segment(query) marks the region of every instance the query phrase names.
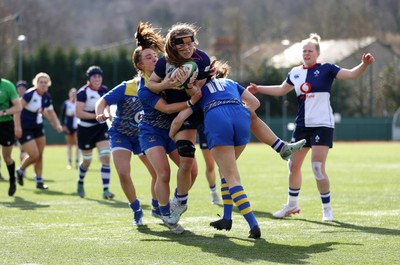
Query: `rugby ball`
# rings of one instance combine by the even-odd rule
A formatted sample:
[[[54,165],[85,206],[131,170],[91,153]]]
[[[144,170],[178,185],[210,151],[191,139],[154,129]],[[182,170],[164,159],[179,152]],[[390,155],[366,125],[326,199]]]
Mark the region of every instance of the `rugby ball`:
[[[175,78],[176,73],[181,69],[185,70],[189,73],[188,77],[183,83],[179,84],[178,83],[178,87],[189,89],[191,88],[189,84],[193,84],[197,77],[198,73],[198,67],[196,63],[192,61],[190,61],[185,63],[180,67],[175,69],[174,69],[171,75],[171,78]]]

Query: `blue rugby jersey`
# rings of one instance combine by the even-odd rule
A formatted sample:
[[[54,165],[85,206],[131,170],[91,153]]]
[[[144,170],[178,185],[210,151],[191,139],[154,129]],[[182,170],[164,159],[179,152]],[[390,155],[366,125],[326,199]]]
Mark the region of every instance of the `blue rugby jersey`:
[[[330,104],[330,93],[332,84],[341,68],[337,65],[326,63],[322,64],[318,63],[311,67],[305,68],[303,65],[295,67],[289,72],[286,82],[294,87],[297,95],[298,105],[298,110],[296,118],[296,125],[304,127],[325,127],[334,128],[334,118],[332,108]]]
[[[112,122],[112,126],[115,130],[124,135],[129,136],[138,136],[139,132],[138,124],[140,120],[143,113],[143,109],[142,104],[138,97],[138,80],[132,79],[134,80],[125,81],[115,87],[104,95],[103,97],[109,106],[110,105],[117,104],[116,114],[113,118]]]
[[[162,96],[165,93],[157,94],[153,92],[147,88],[148,81],[148,77],[146,76],[143,78],[142,76],[138,91],[138,96],[142,104],[143,108],[143,113],[142,118],[140,124],[144,123],[156,128],[169,130],[169,129],[173,119],[173,116],[159,111],[155,108],[155,106]]]
[[[229,104],[242,104],[241,96],[245,89],[245,88],[238,83],[230,79],[222,78],[217,78],[209,81],[202,87],[202,95],[201,99],[196,103],[203,111],[206,116],[207,111],[211,109],[220,105]]]
[[[95,113],[95,105],[98,99],[108,92],[108,90],[105,86],[101,86],[97,91],[92,89],[89,85],[85,85],[79,89],[77,93],[77,102],[82,102],[86,105],[84,107],[84,111],[91,113]],[[78,124],[83,127],[91,127],[95,125],[99,124],[96,119],[78,119]]]
[[[38,126],[43,124],[43,118],[42,114],[44,110],[49,108],[53,108],[51,95],[47,91],[42,95],[40,95],[35,87],[31,87],[33,88],[28,89],[23,96],[23,99],[28,103],[24,108],[21,113],[21,125],[22,129],[28,129],[37,128]]]

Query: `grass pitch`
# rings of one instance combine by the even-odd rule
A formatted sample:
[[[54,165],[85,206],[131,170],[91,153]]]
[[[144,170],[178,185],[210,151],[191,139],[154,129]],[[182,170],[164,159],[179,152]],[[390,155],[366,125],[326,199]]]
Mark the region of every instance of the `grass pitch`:
[[[219,218],[216,214],[222,214],[222,206],[211,205],[211,199],[204,173],[204,163],[198,150],[197,154],[199,165],[199,176],[189,195],[189,210],[181,217],[181,223],[187,231],[181,235],[172,234],[160,221],[151,216],[150,178],[144,167],[135,156],[132,160],[132,175],[145,215],[143,219],[145,226],[138,228],[132,225],[133,216],[120,186],[116,171],[112,167],[111,190],[116,194],[115,201],[103,200],[98,160],[94,159],[87,175],[85,185],[87,197],[81,200],[76,194],[77,169],[66,170],[66,146],[48,146],[45,151],[43,177],[50,190],[42,191],[35,188],[32,168],[28,168],[24,187],[18,186],[14,197],[7,197],[8,182],[0,181],[0,264],[184,264],[400,264],[400,142],[369,142],[343,143],[339,142],[331,149],[326,168],[331,181],[331,200],[336,222],[323,223],[320,199],[311,170],[309,153],[303,168],[303,184],[299,199],[302,213],[283,220],[275,220],[271,215],[287,201],[287,164],[270,148],[261,144],[249,144],[238,162],[243,184],[262,231],[262,240],[247,239],[249,229],[243,217],[235,210],[232,231],[216,231],[208,223]],[[176,167],[172,167],[171,188],[176,186]],[[6,168],[3,161],[2,174],[8,179]],[[15,148],[14,157],[18,155]]]

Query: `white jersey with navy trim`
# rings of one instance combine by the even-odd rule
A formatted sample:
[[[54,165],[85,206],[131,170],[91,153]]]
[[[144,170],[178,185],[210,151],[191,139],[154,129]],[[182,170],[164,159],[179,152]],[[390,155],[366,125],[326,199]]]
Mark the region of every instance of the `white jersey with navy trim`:
[[[42,114],[44,110],[49,109],[53,109],[52,100],[50,95],[47,91],[42,95],[40,95],[35,87],[34,87],[27,90],[23,96],[26,103],[26,105],[23,109],[20,116],[22,129],[34,128],[38,125],[43,124],[43,118]]]
[[[77,95],[77,102],[81,102],[85,104],[83,110],[90,113],[95,113],[95,105],[98,99],[108,92],[107,88],[103,86],[102,86],[97,90],[95,90],[86,85],[85,85],[78,90]],[[83,127],[91,127],[96,125],[99,124],[96,119],[78,119],[78,125],[82,126]]]
[[[332,109],[330,103],[330,93],[332,84],[337,74],[340,70],[340,67],[336,65],[327,63],[323,64],[319,63],[311,67],[307,68],[301,65],[293,68],[288,75],[286,82],[289,84],[294,86],[297,95],[298,103],[298,110],[296,120],[296,125],[304,127],[325,127],[334,128],[334,118]]]
[[[61,124],[73,129],[77,129],[77,125],[78,119],[75,114],[75,110],[76,106],[75,102],[72,102],[72,101],[68,99],[69,100],[65,100],[62,108],[61,117]]]

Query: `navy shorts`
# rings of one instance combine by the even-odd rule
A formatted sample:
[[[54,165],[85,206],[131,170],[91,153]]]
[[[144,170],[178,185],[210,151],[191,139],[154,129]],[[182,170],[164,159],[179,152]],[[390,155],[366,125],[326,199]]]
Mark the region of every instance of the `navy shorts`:
[[[295,130],[294,130],[291,142],[295,142],[305,138],[308,142],[303,146],[305,147],[318,146],[327,146],[332,149],[333,143],[333,136],[334,130],[333,128],[325,127],[306,127],[296,126]]]
[[[77,128],[73,128],[75,127],[69,125],[69,124],[64,125],[66,126],[68,130],[69,131],[64,133],[68,135],[73,135],[77,130]]]
[[[199,109],[197,110],[185,120],[179,131],[190,129],[195,129],[201,124],[204,122],[204,117],[203,113],[201,109]]]
[[[201,150],[202,149],[208,149],[207,139],[205,134],[204,131],[204,123],[198,125],[197,130],[198,138],[198,142]]]
[[[22,129],[22,136],[19,140],[18,138],[18,142],[22,145],[27,142],[28,142],[37,138],[43,137],[45,135],[45,131],[42,123],[37,126],[38,127],[26,129]]]
[[[78,145],[79,149],[84,150],[90,150],[94,148],[95,148],[97,143],[105,140],[109,140],[109,136],[107,124],[106,123],[102,123],[91,127],[86,127],[78,126],[77,134],[78,140]]]
[[[0,123],[0,145],[8,147],[13,145],[15,142],[14,123],[12,119],[11,121],[1,122]]]

